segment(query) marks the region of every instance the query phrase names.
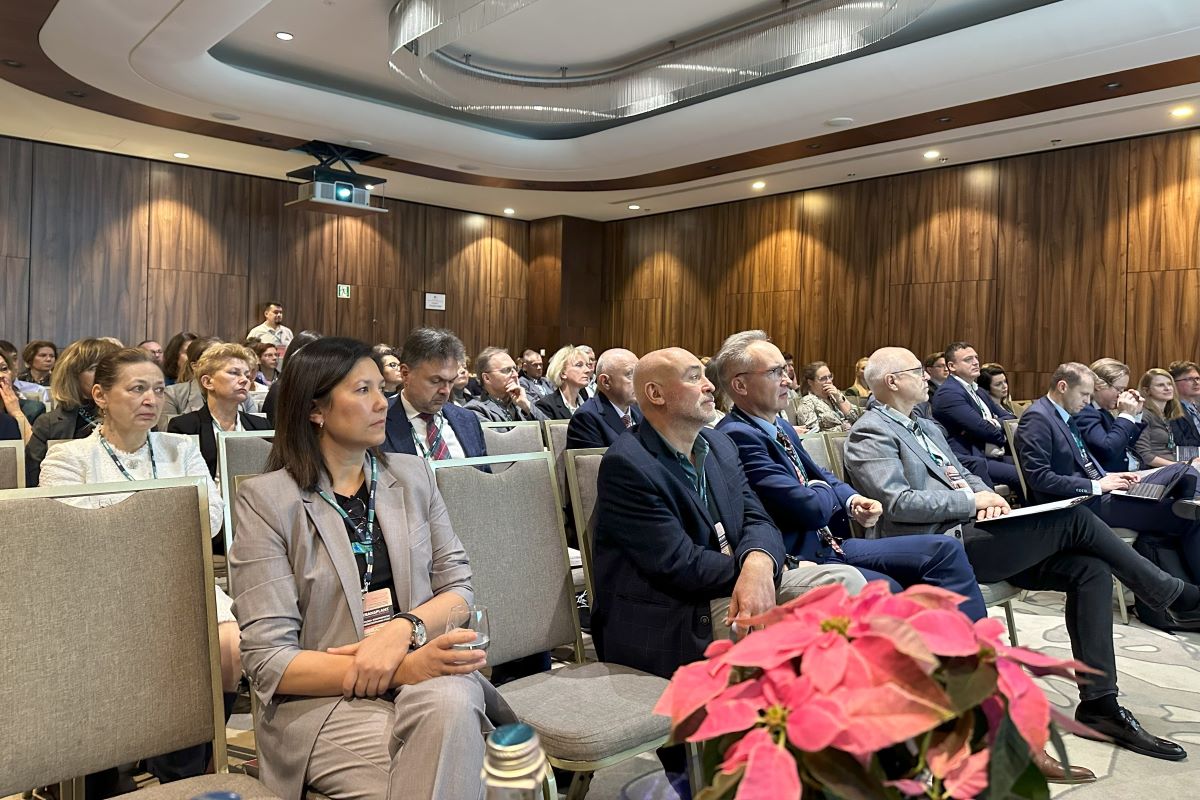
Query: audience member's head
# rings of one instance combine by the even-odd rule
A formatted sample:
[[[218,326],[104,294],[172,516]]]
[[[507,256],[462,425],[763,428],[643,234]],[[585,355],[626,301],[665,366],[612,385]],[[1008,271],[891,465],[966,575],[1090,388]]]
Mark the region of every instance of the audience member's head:
[[[947,346],[944,356],[948,373],[970,384],[974,383],[978,377],[980,370],[980,360],[976,351],[971,344],[959,340]]]
[[[696,356],[681,348],[668,348],[649,353],[639,360],[634,373],[635,392],[641,411],[654,429],[660,433],[675,432],[683,438],[692,437],[713,419],[715,410],[714,386],[707,378],[703,367]]]
[[[260,371],[269,379],[274,379],[277,374],[279,356],[277,346],[273,343],[258,341],[248,344],[258,361]]]
[[[1077,414],[1091,401],[1095,383],[1095,376],[1087,366],[1078,362],[1067,362],[1059,365],[1051,377],[1049,390],[1047,396],[1071,415]]]
[[[402,386],[402,396],[418,413],[438,414],[450,398],[461,372],[464,387],[466,382],[465,349],[458,337],[448,330],[431,328],[416,328],[408,335],[401,348],[399,374]]]
[[[299,351],[288,354],[289,367],[282,375],[278,406],[275,413],[275,437],[266,470],[286,469],[300,487],[315,491],[322,477],[329,479],[328,459],[335,454],[352,454],[371,450],[382,465],[387,459],[377,448],[384,440],[388,403],[382,392],[383,379],[371,355],[371,347],[362,341],[341,337],[325,337],[311,341]]]
[[[949,374],[946,364],[946,360],[944,352],[935,352],[926,356],[923,362],[923,366],[929,375],[929,379],[939,386],[946,380]]]
[[[583,351],[586,355],[588,368],[590,373],[594,369],[596,362],[596,355],[594,350],[591,346],[584,344],[578,346],[578,349]]]
[[[829,388],[834,386],[834,377],[825,361],[815,361],[807,364],[802,368],[802,374],[803,384],[801,388],[802,394],[813,394],[823,398],[827,397]]]
[[[163,348],[161,344],[154,340],[145,340],[138,344],[138,347],[145,350],[152,355],[156,364],[162,367],[164,354]]]
[[[58,357],[58,348],[54,343],[47,340],[33,340],[26,345],[22,352],[22,359],[30,375],[35,381],[42,382],[51,374]]]
[[[193,374],[209,404],[227,407],[236,407],[245,401],[254,384],[254,377],[257,370],[257,360],[252,350],[238,343],[218,343],[207,347],[193,368]]]
[[[164,401],[165,380],[162,370],[151,353],[140,347],[115,349],[101,358],[94,370],[94,382],[90,390],[91,397],[102,417],[106,437],[113,435],[122,440],[131,433],[144,435],[154,427],[159,418]]]
[[[864,375],[866,364],[870,361],[868,357],[865,356],[858,359],[855,364],[855,384],[853,385],[863,388],[867,388],[864,379]]]
[[[1144,373],[1139,382],[1139,391],[1146,400],[1143,411],[1169,420],[1184,416],[1185,412],[1176,391],[1178,379],[1173,377],[1172,372],[1159,368],[1152,368]]]
[[[0,340],[0,354],[8,356],[11,368],[15,371],[18,365],[19,351],[15,345],[11,342],[6,340]]]
[[[92,404],[92,387],[95,381],[95,373],[98,363],[106,356],[122,349],[105,340],[94,338],[77,340],[65,349],[52,375],[50,389],[52,398],[56,406],[69,409]]]
[[[708,363],[704,365],[704,373],[707,380],[714,386],[713,394],[716,409],[722,414],[728,414],[732,407],[732,403],[729,397],[722,389],[720,384],[719,369],[719,365],[714,356]]]
[[[510,393],[518,383],[518,371],[514,361],[505,349],[497,347],[486,347],[476,358],[475,366],[478,377],[486,394],[497,401],[505,402],[510,397]]]
[[[522,369],[526,377],[536,380],[542,377],[543,373],[543,358],[539,352],[528,348],[522,355]]]
[[[718,386],[731,403],[749,415],[771,420],[788,405],[788,391],[792,385],[787,376],[787,367],[785,357],[761,329],[735,333],[724,341],[713,363],[717,365]]]
[[[17,373],[15,356],[7,352],[0,348],[0,384],[9,389],[13,388],[13,382],[16,378]]]
[[[276,301],[267,301],[259,305],[259,312],[260,316],[269,327],[275,328],[282,324],[284,310],[282,304]]]
[[[622,409],[627,409],[636,400],[633,388],[633,374],[638,360],[635,354],[625,349],[615,348],[604,351],[599,357],[596,367],[596,378],[597,390],[612,403]]]
[[[908,349],[897,347],[885,347],[877,350],[870,356],[863,378],[877,401],[908,415],[916,405],[927,400],[929,395],[928,374],[921,360]]]
[[[186,349],[187,360],[179,374],[179,382],[184,383],[194,379],[196,366],[207,349],[222,342],[218,337],[200,337],[189,342]]]
[[[995,363],[989,363],[980,367],[980,373],[977,379],[977,385],[999,403],[1008,399],[1009,387],[1006,372],[1002,365]]]
[[[1200,367],[1194,361],[1186,360],[1173,361],[1167,368],[1175,383],[1176,390],[1179,400],[1183,402],[1194,403],[1200,398]]]
[[[566,385],[570,385],[577,390],[586,387],[590,381],[594,356],[589,356],[587,346],[580,346],[566,345],[558,350],[551,358],[546,371],[547,378],[555,387],[561,389]]]
[[[163,369],[166,377],[172,380],[180,380],[180,375],[187,362],[186,348],[193,341],[198,338],[197,334],[190,332],[181,332],[174,335],[169,341],[163,352]]]
[[[278,365],[281,370],[285,369],[292,356],[302,348],[308,344],[323,338],[319,332],[305,329],[296,335],[288,346],[282,359]]]
[[[784,352],[783,355],[787,367],[786,371],[789,379],[793,387],[797,386],[797,378],[794,365],[794,355],[789,352]]]
[[[400,360],[395,351],[390,345],[378,344],[372,348],[372,356],[385,381],[385,392],[390,397],[397,391],[403,381],[400,373]]]
[[[1116,408],[1118,396],[1128,389],[1130,380],[1130,370],[1127,365],[1113,358],[1101,358],[1092,363],[1089,367],[1095,376],[1095,384],[1093,394],[1095,402],[1103,408],[1111,411]]]

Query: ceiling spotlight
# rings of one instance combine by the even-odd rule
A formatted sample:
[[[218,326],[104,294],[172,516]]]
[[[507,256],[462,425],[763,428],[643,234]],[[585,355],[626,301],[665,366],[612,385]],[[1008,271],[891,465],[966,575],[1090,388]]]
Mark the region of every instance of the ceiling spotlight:
[[[1109,90],[1114,90],[1118,89],[1122,87],[1122,83],[1115,81],[1104,84],[1105,88]]]
[[[635,203],[627,205],[628,210],[637,211],[635,210],[640,210],[641,206]]]
[[[371,191],[375,188],[373,184],[368,184],[364,186],[367,191]]]
[[[515,209],[511,208],[504,208],[502,212],[506,215],[512,215],[516,214]]]
[[[1195,113],[1195,109],[1192,106],[1183,105],[1172,108],[1169,113],[1174,119],[1186,119],[1191,117]]]
[[[292,41],[294,38],[293,34],[285,31],[280,31],[275,33],[276,38],[281,41]]]
[[[846,127],[852,125],[855,120],[850,117],[843,116],[841,117],[837,117],[831,118],[825,121],[825,125],[832,127]]]
[[[939,163],[945,164],[950,160],[946,157],[943,157],[939,159]]]
[[[234,113],[218,111],[211,113],[211,116],[217,119],[227,121],[235,121],[240,119],[240,116]]]
[[[952,121],[952,117],[948,116],[942,116],[938,117],[936,121],[943,124],[948,123]]]
[[[923,157],[927,160],[934,160],[939,158],[941,154],[938,150],[929,150],[923,153]]]
[[[5,66],[13,68],[20,68],[24,66],[22,62],[12,59],[4,59],[0,60],[0,64],[3,64]]]
[[[752,183],[752,189],[757,190],[763,190],[766,186],[766,182],[762,180],[758,180]]]
[[[178,159],[186,159],[190,158],[190,154],[183,152],[176,152],[172,155]]]

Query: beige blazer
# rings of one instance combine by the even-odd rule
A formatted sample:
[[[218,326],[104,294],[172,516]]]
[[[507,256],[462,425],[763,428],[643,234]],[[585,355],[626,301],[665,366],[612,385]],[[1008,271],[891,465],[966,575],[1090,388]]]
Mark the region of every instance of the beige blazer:
[[[233,609],[241,627],[241,659],[261,706],[255,730],[263,783],[286,800],[301,799],[308,759],[319,732],[340,697],[291,697],[277,694],[277,687],[291,660],[302,650],[321,650],[358,641],[363,637],[361,582],[345,527],[339,514],[315,492],[302,491],[284,469],[252,478],[243,484],[235,501],[236,537],[228,556],[235,601]],[[389,466],[380,468],[376,499],[377,516],[388,551],[399,608],[406,611],[445,591],[453,591],[472,602],[471,571],[464,548],[450,526],[445,506],[426,462],[410,455],[388,454]],[[490,708],[501,699],[487,681],[480,676]],[[322,477],[321,488],[332,495],[327,477]]]

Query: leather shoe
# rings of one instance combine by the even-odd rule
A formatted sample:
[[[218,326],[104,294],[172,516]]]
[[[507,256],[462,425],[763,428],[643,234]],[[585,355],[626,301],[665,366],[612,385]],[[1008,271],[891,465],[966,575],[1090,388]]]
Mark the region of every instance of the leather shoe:
[[[1060,762],[1044,751],[1033,754],[1032,760],[1048,783],[1069,784],[1079,784],[1095,782],[1097,778],[1093,771],[1083,767],[1072,765],[1069,770]]]
[[[1145,731],[1130,711],[1119,705],[1116,715],[1100,715],[1082,714],[1076,709],[1075,719],[1101,736],[1079,735],[1100,741],[1109,741],[1118,746],[1143,755],[1173,761],[1184,760],[1187,756],[1186,751],[1179,745],[1171,741],[1154,736]]]
[[[1200,623],[1200,606],[1186,611],[1176,611],[1168,608],[1163,610],[1169,622],[1175,626],[1191,628]]]
[[[1184,499],[1176,501],[1172,505],[1172,514],[1183,519],[1192,520],[1200,519],[1200,502],[1194,499]]]

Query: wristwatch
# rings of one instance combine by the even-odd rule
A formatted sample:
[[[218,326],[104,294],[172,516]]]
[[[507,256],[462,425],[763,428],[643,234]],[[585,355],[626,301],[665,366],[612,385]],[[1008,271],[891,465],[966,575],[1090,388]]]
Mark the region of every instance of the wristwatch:
[[[401,612],[394,615],[392,619],[404,619],[410,622],[412,629],[410,649],[416,649],[424,645],[427,641],[427,636],[426,627],[423,621],[415,615],[405,612]]]

